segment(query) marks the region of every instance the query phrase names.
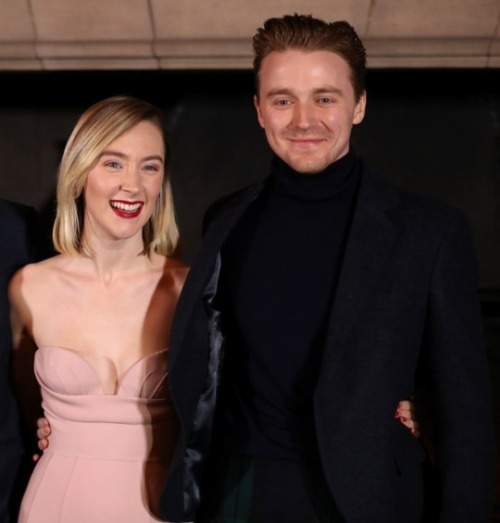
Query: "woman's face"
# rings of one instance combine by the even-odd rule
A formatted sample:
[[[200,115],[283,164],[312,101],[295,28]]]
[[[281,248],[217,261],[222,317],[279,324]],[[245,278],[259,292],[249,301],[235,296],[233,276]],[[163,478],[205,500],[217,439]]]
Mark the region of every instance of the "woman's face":
[[[112,241],[134,238],[142,243],[142,229],[151,217],[157,199],[160,194],[165,173],[165,149],[162,132],[156,125],[148,121],[142,121],[111,143],[103,152],[94,166],[89,172],[84,190],[85,207],[84,234],[93,244],[95,240]]]

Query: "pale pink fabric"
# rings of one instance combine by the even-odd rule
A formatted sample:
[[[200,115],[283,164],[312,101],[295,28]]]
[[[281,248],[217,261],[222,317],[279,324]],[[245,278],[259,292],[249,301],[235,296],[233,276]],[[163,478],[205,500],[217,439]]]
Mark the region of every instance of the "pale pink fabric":
[[[131,366],[122,378],[116,395],[104,394],[99,377],[91,365],[74,351],[61,347],[43,346],[35,354],[35,373],[41,388],[45,414],[50,423],[52,432],[47,449],[37,464],[22,502],[19,523],[146,523],[163,521],[154,515],[159,493],[166,475],[178,429],[167,388],[167,356],[165,350],[144,357]]]

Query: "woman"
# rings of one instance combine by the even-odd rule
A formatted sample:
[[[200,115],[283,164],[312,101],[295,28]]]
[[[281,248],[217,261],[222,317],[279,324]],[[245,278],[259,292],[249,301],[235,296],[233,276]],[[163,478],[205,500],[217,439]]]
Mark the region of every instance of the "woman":
[[[44,414],[51,426],[51,444],[37,463],[22,502],[19,523],[104,522],[136,523],[162,521],[156,515],[156,503],[169,463],[177,433],[177,422],[168,396],[167,375],[167,355],[172,317],[188,268],[174,257],[179,237],[167,172],[168,150],[159,109],[144,101],[132,97],[118,96],[98,102],[82,114],[68,140],[60,165],[57,189],[57,212],[53,230],[53,242],[58,255],[24,267],[15,274],[9,286],[15,364],[22,402],[28,410],[36,403],[34,393],[28,398],[26,363],[34,358],[35,375],[41,391]],[[26,414],[34,421],[40,413],[32,407]]]

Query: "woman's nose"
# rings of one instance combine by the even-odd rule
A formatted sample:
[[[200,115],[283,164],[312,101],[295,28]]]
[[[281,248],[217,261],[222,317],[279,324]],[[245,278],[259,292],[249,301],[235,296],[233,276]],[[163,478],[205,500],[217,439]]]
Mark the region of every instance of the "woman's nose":
[[[120,186],[120,189],[126,191],[131,192],[135,192],[139,190],[140,186],[140,174],[138,170],[134,168],[129,168],[124,171]]]

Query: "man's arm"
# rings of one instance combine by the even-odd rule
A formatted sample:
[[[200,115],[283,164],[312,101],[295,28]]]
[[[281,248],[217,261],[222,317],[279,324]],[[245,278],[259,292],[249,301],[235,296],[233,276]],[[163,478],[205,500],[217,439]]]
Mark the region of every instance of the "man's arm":
[[[444,236],[435,260],[431,286],[426,337],[429,360],[429,378],[431,382],[431,420],[442,499],[441,521],[476,523],[489,521],[491,509],[495,448],[492,395],[478,291],[478,271],[471,232],[465,216],[457,215]]]
[[[400,401],[400,402],[395,413],[395,418],[398,418],[401,423],[408,428],[415,437],[420,437],[420,425],[416,413],[418,412],[413,401],[410,399]],[[42,417],[37,420],[37,429],[38,447],[42,452],[48,448],[49,444],[49,439],[51,432],[50,424],[46,418]],[[40,457],[40,454],[35,454],[32,459],[37,462]]]

